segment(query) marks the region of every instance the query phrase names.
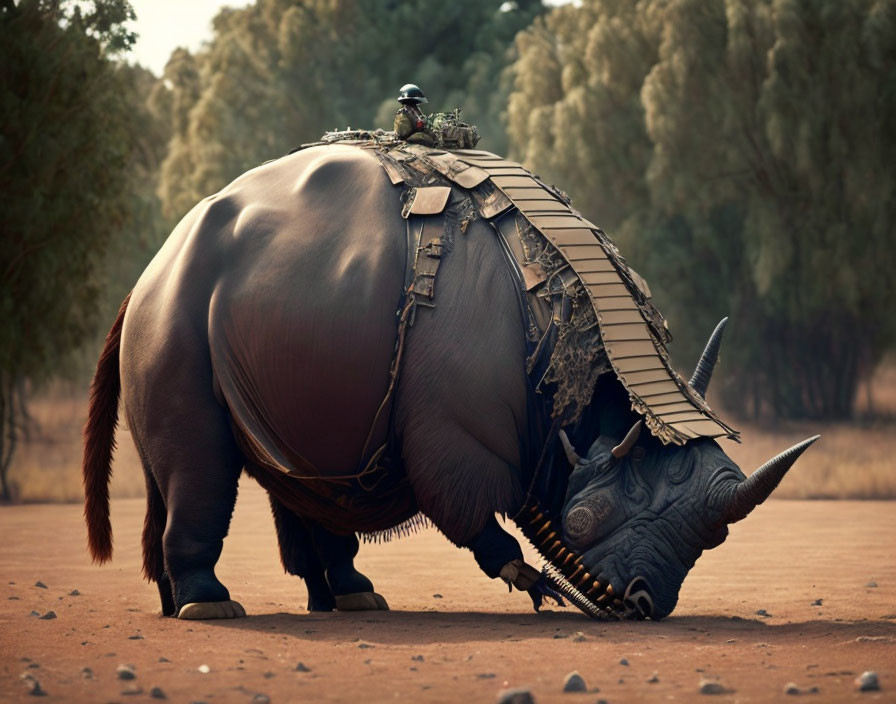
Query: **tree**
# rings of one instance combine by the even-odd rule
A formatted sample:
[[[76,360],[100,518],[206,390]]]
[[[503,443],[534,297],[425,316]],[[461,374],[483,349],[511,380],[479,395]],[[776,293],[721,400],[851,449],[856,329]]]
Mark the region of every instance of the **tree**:
[[[17,5],[7,0],[0,5],[0,190],[4,197],[0,259],[0,455],[0,496],[10,499],[7,471],[15,448],[21,409],[17,395],[25,378],[38,380],[48,374],[57,362],[94,331],[97,291],[95,274],[111,237],[121,229],[128,216],[128,166],[131,118],[121,77],[110,57],[129,46],[134,38],[122,26],[134,14],[125,0],[98,0],[78,3],[53,0],[22,0]]]
[[[260,0],[244,9],[224,9],[214,20],[215,36],[206,49],[194,55],[180,49],[172,55],[165,72],[167,97],[158,96],[171,109],[172,139],[162,170],[160,193],[167,215],[181,215],[201,198],[217,190],[244,171],[268,159],[279,157],[299,144],[316,140],[325,130],[350,126],[391,128],[398,89],[406,82],[417,82],[427,90],[433,111],[465,107],[464,117],[481,125],[485,142],[504,146],[500,112],[510,85],[500,79],[513,54],[508,54],[513,35],[544,10],[539,0],[522,0],[516,3],[474,0],[438,4],[428,0],[310,0],[301,4],[287,0]]]
[[[593,0],[578,7],[560,8],[517,41],[520,51],[509,126],[515,150],[562,183],[566,177],[583,208],[612,232],[658,291],[690,358],[716,319],[730,313],[733,325],[725,353],[724,392],[729,407],[790,417],[840,418],[850,414],[858,382],[895,339],[896,323],[887,311],[894,291],[894,132],[892,128],[896,95],[896,4],[892,0],[822,1],[675,0],[631,3]],[[532,77],[534,66],[547,66],[563,85]]]

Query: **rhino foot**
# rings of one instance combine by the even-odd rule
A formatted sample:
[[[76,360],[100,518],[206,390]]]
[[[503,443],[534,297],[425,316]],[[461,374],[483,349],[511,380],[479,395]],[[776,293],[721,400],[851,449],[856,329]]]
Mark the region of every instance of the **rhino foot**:
[[[225,619],[245,617],[246,613],[244,609],[238,602],[231,600],[226,601],[206,602],[196,602],[185,604],[180,610],[177,616],[180,619],[194,620]]]
[[[337,610],[342,611],[385,610],[389,610],[388,604],[382,596],[374,592],[361,592],[357,593],[341,595],[334,595]]]

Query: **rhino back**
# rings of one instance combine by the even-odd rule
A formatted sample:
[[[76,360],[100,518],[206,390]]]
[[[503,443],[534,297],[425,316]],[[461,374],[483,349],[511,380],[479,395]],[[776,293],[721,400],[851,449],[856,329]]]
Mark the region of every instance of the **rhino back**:
[[[385,395],[396,332],[395,313],[404,280],[405,238],[397,192],[373,157],[357,148],[333,147],[301,151],[247,172],[217,194],[201,202],[175,230],[137,285],[133,318],[141,318],[141,347],[176,360],[177,352],[162,351],[181,323],[204,328],[215,391],[232,415],[235,425],[289,467],[290,459],[304,458],[325,474],[342,474],[354,470],[376,409]]]

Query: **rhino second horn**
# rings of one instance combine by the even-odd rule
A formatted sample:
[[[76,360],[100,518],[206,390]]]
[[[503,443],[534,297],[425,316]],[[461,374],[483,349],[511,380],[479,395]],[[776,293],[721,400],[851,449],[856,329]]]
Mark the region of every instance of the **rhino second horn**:
[[[575,468],[580,463],[581,459],[575,450],[565,431],[561,429],[559,432],[559,436],[568,460],[571,465]]]
[[[701,397],[705,397],[714,367],[718,359],[723,333],[728,321],[727,316],[718,323],[710,337],[700,358],[689,384]]]
[[[736,485],[729,503],[726,521],[732,523],[743,519],[757,506],[765,501],[779,484],[787,472],[806,449],[819,439],[820,435],[815,435],[797,444],[768,461],[742,482]]]
[[[612,455],[617,459],[623,458],[631,451],[638,439],[643,425],[643,421],[639,420],[632,427],[621,442],[611,450]]]

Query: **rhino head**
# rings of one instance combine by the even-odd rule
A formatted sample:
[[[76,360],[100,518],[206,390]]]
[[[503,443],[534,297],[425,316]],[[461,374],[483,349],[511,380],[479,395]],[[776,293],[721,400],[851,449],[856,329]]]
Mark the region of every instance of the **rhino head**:
[[[801,453],[819,437],[808,439],[769,461],[747,478],[712,438],[701,438],[680,446],[665,445],[641,430],[640,420],[622,437],[612,431],[599,435],[584,456],[579,456],[564,433],[560,436],[572,467],[562,513],[562,541],[579,555],[580,568],[588,579],[576,588],[599,606],[612,606],[636,617],[663,618],[674,609],[683,580],[703,551],[720,545],[728,535],[728,525],[741,519],[769,496]],[[715,332],[690,383],[697,392],[704,396],[718,350],[724,320]]]

